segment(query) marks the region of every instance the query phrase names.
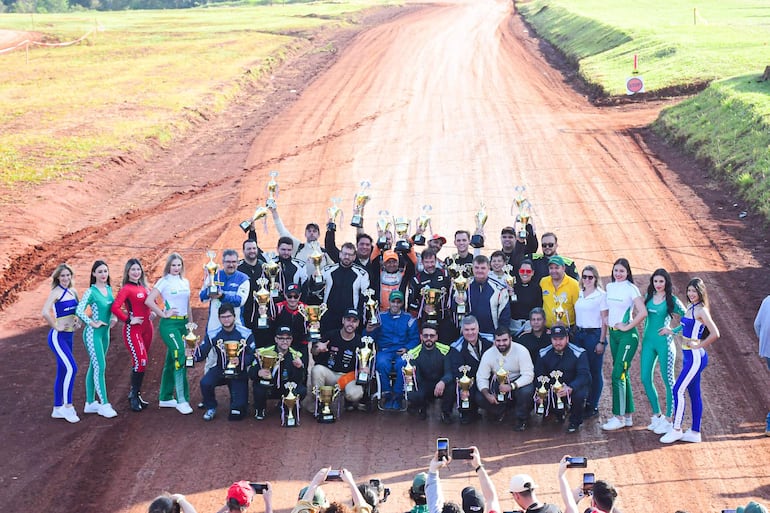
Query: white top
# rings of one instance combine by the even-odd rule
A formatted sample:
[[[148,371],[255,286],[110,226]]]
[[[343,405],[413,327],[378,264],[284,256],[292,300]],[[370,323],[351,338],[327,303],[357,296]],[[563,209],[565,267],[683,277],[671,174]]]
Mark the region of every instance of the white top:
[[[176,308],[177,312],[176,316],[187,316],[191,292],[189,281],[185,278],[178,275],[169,275],[164,276],[158,280],[155,286],[160,293],[165,303],[164,310]]]
[[[476,383],[479,390],[489,389],[491,380],[496,372],[500,367],[500,359],[504,360],[503,367],[509,374],[509,379],[511,384],[516,383],[519,388],[528,385],[534,381],[534,366],[530,355],[527,349],[522,345],[513,341],[509,350],[504,357],[494,345],[484,352],[481,358],[476,377]]]
[[[608,325],[611,327],[618,323],[626,323],[632,321],[632,312],[634,299],[641,296],[639,289],[631,282],[625,280],[621,282],[612,282],[607,284],[606,289],[606,299],[609,310],[608,317]]]
[[[602,319],[601,312],[608,310],[606,295],[604,291],[596,289],[589,295],[585,297],[583,289],[580,291],[579,298],[575,304],[576,326],[589,329],[602,327]]]

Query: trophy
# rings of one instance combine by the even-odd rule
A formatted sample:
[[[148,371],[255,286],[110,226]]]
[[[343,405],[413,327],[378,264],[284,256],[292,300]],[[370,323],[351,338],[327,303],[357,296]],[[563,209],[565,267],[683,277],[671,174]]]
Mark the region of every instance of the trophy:
[[[400,357],[406,362],[402,370],[404,379],[404,383],[405,391],[410,392],[414,390],[414,372],[415,370],[411,363],[412,356],[407,352]]]
[[[240,223],[240,227],[244,232],[248,232],[251,225],[258,220],[266,217],[269,211],[266,206],[258,206],[255,212],[252,217]]]
[[[461,391],[466,393],[465,394],[461,394],[458,408],[462,410],[468,410],[470,407],[470,389],[474,383],[474,377],[467,377],[467,372],[471,370],[470,365],[462,365],[457,369],[464,374],[458,379],[458,385]]]
[[[257,357],[260,363],[261,369],[268,370],[271,374],[270,378],[264,378],[259,375],[258,385],[265,387],[272,387],[273,383],[272,377],[272,373],[276,363],[280,361],[280,356],[276,351],[268,349],[261,349],[257,351]]]
[[[369,382],[370,376],[371,374],[370,363],[374,357],[376,352],[374,348],[374,339],[369,336],[363,336],[361,339],[363,346],[356,349],[356,352],[358,360],[358,371],[356,375],[356,385],[366,386]],[[367,371],[360,370],[365,367]]]
[[[422,206],[422,214],[417,218],[416,222],[416,226],[424,232],[430,224],[431,222],[430,212],[432,211],[432,206],[427,204]],[[417,233],[413,238],[414,244],[418,246],[424,246],[426,243],[426,238],[423,233]]]
[[[504,367],[504,359],[500,357],[499,363],[499,367],[495,374],[499,385],[505,385],[508,381],[508,377],[509,373]],[[505,402],[505,393],[500,392],[498,387],[497,400],[499,402]]]
[[[216,250],[207,250],[206,255],[210,261],[204,264],[204,268],[208,273],[209,279],[208,294],[214,294],[218,293],[218,287],[223,284],[216,281],[216,275],[220,266],[213,260],[216,255]]]
[[[276,202],[276,198],[278,191],[278,184],[275,179],[279,175],[278,171],[272,170],[269,174],[271,178],[270,179],[267,184],[267,188],[268,196],[266,204],[269,209],[275,209],[277,205]]]
[[[321,404],[321,410],[317,416],[317,421],[320,423],[334,423],[336,419],[331,409],[331,404],[334,400],[339,395],[340,391],[339,385],[335,384],[334,386],[314,386],[313,393],[315,395],[317,402]]]
[[[435,321],[438,320],[439,306],[443,300],[446,292],[445,288],[440,289],[432,288],[426,285],[420,291],[426,306],[431,308],[426,308],[427,314],[427,319]]]
[[[456,300],[456,310],[458,317],[466,315],[466,305],[464,297],[468,287],[469,281],[465,274],[466,270],[465,266],[461,266],[455,263],[450,266],[452,273],[456,276],[451,280],[456,291],[463,298]]]
[[[409,231],[411,222],[407,217],[395,217],[393,222],[394,224],[396,235],[395,251],[403,253],[407,253],[412,247],[407,235]]]
[[[551,390],[552,389],[556,398],[556,406],[557,410],[565,410],[565,405],[561,397],[557,395],[559,391],[561,391],[564,386],[565,385],[558,380],[563,374],[563,372],[559,370],[555,370],[550,373],[550,376],[554,378],[554,382],[551,386]]]
[[[311,242],[313,250],[308,257],[313,267],[313,271],[312,276],[313,281],[318,284],[323,283],[324,280],[321,268],[321,264],[324,258],[324,255],[319,246],[316,240]]]
[[[320,342],[321,338],[320,329],[320,319],[328,310],[327,304],[323,303],[320,305],[305,305],[301,303],[298,306],[299,312],[305,320],[308,328],[309,339],[311,344],[314,342]]]
[[[375,293],[373,289],[369,288],[362,293],[367,297],[365,304],[368,319],[367,320],[368,324],[375,326],[379,324],[379,306],[378,302],[373,297]]]
[[[233,378],[237,376],[237,368],[240,362],[240,356],[246,345],[246,339],[242,339],[239,341],[219,341],[219,346],[224,352],[228,360],[224,374],[223,372],[225,378]]]
[[[277,260],[277,255],[271,252],[264,254],[266,262],[262,264],[262,268],[264,275],[269,279],[269,285],[270,297],[275,298],[279,296],[280,284],[278,281],[278,277],[281,273],[282,269]]]
[[[484,243],[483,228],[488,218],[488,215],[486,211],[483,203],[481,203],[480,208],[476,213],[474,217],[476,226],[476,231],[471,238],[470,245],[475,248],[480,248],[484,247]]]
[[[257,329],[266,329],[268,325],[267,307],[270,301],[271,295],[270,291],[265,287],[268,283],[268,279],[262,277],[255,281],[260,287],[258,290],[253,292],[253,297],[259,308],[258,311]]]
[[[531,209],[531,204],[527,201],[525,204],[523,209],[517,214],[516,220],[519,226],[518,237],[522,239],[527,239],[527,232],[526,227],[530,222],[532,216]]]
[[[548,393],[548,389],[545,387],[546,383],[549,383],[550,381],[549,377],[545,376],[540,376],[536,379],[541,385],[536,391],[537,396],[539,399],[536,410],[536,414],[543,415],[545,412],[545,410]]]
[[[513,266],[509,264],[506,264],[503,266],[504,280],[507,286],[510,290],[510,301],[517,301],[517,297],[513,288],[516,283],[516,279],[513,273]]]
[[[336,197],[331,199],[332,205],[327,210],[329,221],[327,224],[327,230],[334,231],[336,230],[337,222],[338,218],[341,218],[342,214],[342,211],[339,206],[339,202],[340,202],[342,198]]]
[[[294,415],[294,411],[297,406],[298,400],[297,396],[292,392],[297,388],[297,384],[293,382],[288,382],[283,386],[289,391],[286,395],[281,397],[285,415],[282,419],[282,426],[287,427],[295,427],[299,425],[297,419]]]
[[[388,249],[388,244],[387,233],[390,232],[392,222],[390,214],[387,210],[381,210],[378,214],[378,218],[376,223],[378,232],[380,235],[377,241],[377,247],[383,250]]]
[[[556,322],[561,322],[565,324],[569,324],[569,322],[565,322],[565,317],[568,315],[563,305],[567,301],[567,297],[566,293],[561,293],[561,294],[554,296],[554,305],[553,312]]]
[[[361,188],[354,198],[354,203],[353,214],[351,218],[351,226],[358,228],[363,228],[363,220],[364,208],[366,204],[370,199],[370,197],[367,191],[371,184],[367,181],[362,181],[360,184]]]
[[[198,327],[196,323],[190,322],[184,325],[188,332],[184,337],[185,345],[185,353],[186,357],[185,362],[185,367],[192,368],[194,365],[194,352],[197,347],[200,337],[195,334],[194,330]]]

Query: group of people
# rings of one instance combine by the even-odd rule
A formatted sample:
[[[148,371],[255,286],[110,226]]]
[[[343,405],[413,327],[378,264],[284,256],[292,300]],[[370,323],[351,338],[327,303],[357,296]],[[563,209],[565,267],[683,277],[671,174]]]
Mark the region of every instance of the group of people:
[[[119,320],[132,363],[128,406],[137,413],[148,406],[141,393],[155,317],[160,317],[159,332],[167,348],[158,405],[192,414],[187,369],[193,361],[206,361],[200,385],[205,420],[213,420],[217,411],[216,386],[227,385],[230,390],[229,420],[241,420],[250,414],[248,383],[252,381],[253,413],[258,421],[268,417],[267,401],[295,396],[297,423],[301,404],[318,417],[319,407],[330,408],[318,398],[320,388],[337,386],[345,409],[406,409],[425,419],[430,402],[439,400],[442,422],[452,423],[456,407],[462,424],[476,421],[482,408],[492,420],[503,422],[512,412],[514,430],[525,431],[533,411],[568,422],[567,432],[576,433],[585,418],[597,415],[603,384],[603,359],[607,345],[614,359],[611,373],[612,415],[601,427],[609,432],[633,425],[634,400],[630,377],[632,360],[641,345],[641,379],[653,413],[648,429],[662,436],[661,442],[700,441],[701,400],[700,376],[708,361],[706,348],[720,337],[709,311],[705,283],[696,277],[687,284],[687,306],[674,295],[671,278],[664,268],[654,271],[644,295],[634,281],[630,264],[624,257],[615,261],[606,291],[596,265],[586,265],[578,276],[574,260],[559,254],[556,234],[544,233],[538,243],[532,223],[502,228],[500,249],[487,257],[471,246],[472,234],[462,229],[454,233],[455,253],[442,261],[438,256],[447,239],[437,234],[426,238],[421,227],[412,239],[394,241],[394,233],[378,229],[376,241],[359,227],[355,243],[336,244],[336,226],[329,220],[322,248],[318,224],[307,224],[304,242],[289,234],[273,204],[270,209],[280,237],[274,253],[260,249],[254,224],[248,226],[241,259],[234,248],[223,251],[220,264],[210,261],[198,299],[209,305],[205,333],[193,354],[184,344],[194,328],[190,283],[184,276],[184,261],[177,252],[168,256],[162,277],[150,289],[140,260],[130,259],[125,265],[121,289],[113,296],[107,264],[99,259],[92,266],[89,289],[78,299],[70,266],[58,265],[43,315],[51,326],[49,342],[58,362],[52,417],[78,422],[71,389],[77,367],[71,353],[72,333],[82,321],[89,361],[84,412],[115,417],[103,379],[110,328]],[[666,387],[664,411],[652,377],[657,364]],[[692,425],[683,431],[686,391],[692,405]],[[684,363],[678,378],[673,375],[679,347]],[[415,240],[426,239],[427,248],[417,254]],[[282,420],[296,415],[282,407]]]

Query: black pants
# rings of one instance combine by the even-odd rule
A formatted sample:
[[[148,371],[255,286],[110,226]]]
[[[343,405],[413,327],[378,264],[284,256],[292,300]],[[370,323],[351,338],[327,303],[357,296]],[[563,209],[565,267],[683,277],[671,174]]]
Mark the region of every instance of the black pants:
[[[442,396],[436,397],[434,394],[436,383],[426,383],[424,382],[419,384],[419,388],[407,393],[407,397],[410,408],[425,409],[429,403],[437,399],[441,400],[441,409],[443,413],[451,414],[455,401],[455,393],[453,385],[446,385]]]
[[[494,404],[489,402],[483,394],[479,391],[476,392],[476,400],[481,408],[492,415],[498,416],[509,409],[513,409],[516,419],[522,421],[527,420],[533,407],[534,384],[531,383],[523,387],[518,388],[511,394],[511,398],[502,403]]]

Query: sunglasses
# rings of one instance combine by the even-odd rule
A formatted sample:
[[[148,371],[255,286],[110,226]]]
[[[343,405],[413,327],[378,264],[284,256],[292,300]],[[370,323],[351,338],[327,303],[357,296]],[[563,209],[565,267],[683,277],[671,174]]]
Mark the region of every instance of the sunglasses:
[[[290,294],[285,297],[289,298],[294,299],[299,299],[300,296],[295,294]]]
[[[548,247],[548,248],[556,246],[555,245],[555,243],[542,243],[543,248],[544,247]]]
[[[531,269],[519,269],[519,274],[528,275],[533,274],[533,270]]]
[[[591,280],[595,279],[595,276],[591,275],[582,275],[581,278],[585,280]]]

